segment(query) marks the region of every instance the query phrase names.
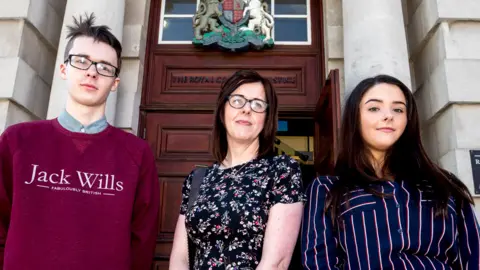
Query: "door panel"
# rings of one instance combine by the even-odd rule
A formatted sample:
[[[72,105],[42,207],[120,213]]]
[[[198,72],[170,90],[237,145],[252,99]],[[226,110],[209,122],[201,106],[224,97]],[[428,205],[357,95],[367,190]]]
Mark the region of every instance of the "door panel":
[[[269,78],[277,92],[282,110],[314,110],[316,100],[318,96],[318,59],[316,55],[297,56],[253,57],[242,57],[234,56],[226,57],[222,55],[205,55],[201,57],[156,54],[153,58],[154,68],[154,75],[150,77],[149,87],[146,101],[150,106],[171,107],[186,109],[205,108],[213,109],[222,83],[238,69],[254,69],[263,76]]]
[[[161,213],[159,227],[159,232],[166,233],[174,233],[177,219],[178,216],[168,214],[169,209],[178,209],[181,203],[182,197],[181,190],[185,177],[160,177],[161,188],[162,194],[160,203],[161,205]]]
[[[186,156],[197,159],[201,158],[205,159],[210,157],[209,149],[210,149],[211,130],[213,126],[213,113],[193,113],[178,113],[174,114],[168,113],[148,113],[146,119],[147,127],[147,138],[159,161],[166,162],[175,162],[179,160],[184,160]]]
[[[156,270],[168,269],[168,261],[156,261],[154,265],[153,269]]]
[[[146,129],[146,138],[154,152],[156,159],[156,163],[159,176],[160,188],[160,208],[156,256],[157,260],[164,261],[161,263],[157,261],[155,266],[159,269],[165,269],[170,252],[175,228],[179,213],[182,196],[181,190],[186,176],[191,172],[195,165],[202,164],[211,164],[213,160],[210,152],[211,132],[213,121],[213,114],[209,113],[174,113],[150,112],[145,115]]]
[[[335,163],[336,156],[338,155],[338,143],[341,119],[340,104],[339,75],[338,69],[336,69],[331,71],[321,90],[320,97],[317,102],[315,112],[315,142],[314,146],[315,162],[315,168],[318,175],[332,175]]]

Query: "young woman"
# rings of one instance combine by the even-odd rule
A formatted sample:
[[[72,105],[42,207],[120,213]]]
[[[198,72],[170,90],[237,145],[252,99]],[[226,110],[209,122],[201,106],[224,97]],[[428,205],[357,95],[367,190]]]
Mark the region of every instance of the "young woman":
[[[335,168],[335,176],[320,176],[307,189],[308,202],[305,209],[302,231],[302,259],[305,269],[480,269],[479,228],[472,205],[474,201],[467,188],[456,176],[433,163],[426,154],[421,142],[417,109],[413,95],[405,85],[395,78],[382,75],[363,80],[352,92],[346,103],[340,142],[340,151]]]
[[[238,71],[222,87],[218,100],[213,133],[213,154],[217,162],[207,170],[199,189],[198,196],[190,210],[188,204],[192,184],[193,172],[186,178],[183,188],[182,202],[170,260],[170,269],[213,269],[287,269],[295,246],[300,227],[304,199],[299,164],[293,159],[285,155],[273,156],[275,134],[277,129],[277,98],[270,82],[253,71]],[[196,250],[193,261],[188,261],[187,237],[192,239]]]

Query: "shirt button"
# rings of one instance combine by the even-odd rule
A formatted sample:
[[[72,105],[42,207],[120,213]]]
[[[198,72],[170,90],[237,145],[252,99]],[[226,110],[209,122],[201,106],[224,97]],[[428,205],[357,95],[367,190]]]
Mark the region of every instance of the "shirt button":
[[[398,229],[398,233],[401,233],[399,234],[403,233],[403,230],[402,229]]]
[[[85,133],[85,129],[83,128],[82,128],[79,130],[83,133]]]
[[[398,208],[400,208],[400,204],[397,203],[396,206]]]

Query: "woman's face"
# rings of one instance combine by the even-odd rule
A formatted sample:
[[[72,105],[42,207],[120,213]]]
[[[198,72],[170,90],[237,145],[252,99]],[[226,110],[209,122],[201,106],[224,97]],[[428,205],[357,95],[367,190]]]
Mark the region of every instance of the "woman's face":
[[[362,98],[359,108],[360,112],[360,124],[362,138],[368,149],[374,153],[383,152],[387,151],[402,135],[407,125],[407,113],[405,96],[399,87],[389,84],[383,83],[374,86],[366,92]]]
[[[240,86],[231,94],[229,100],[225,103],[224,114],[224,123],[229,140],[233,140],[239,142],[250,143],[257,139],[265,124],[267,103],[265,91],[263,84],[259,82],[247,83]],[[250,100],[250,102],[245,102],[246,100]]]

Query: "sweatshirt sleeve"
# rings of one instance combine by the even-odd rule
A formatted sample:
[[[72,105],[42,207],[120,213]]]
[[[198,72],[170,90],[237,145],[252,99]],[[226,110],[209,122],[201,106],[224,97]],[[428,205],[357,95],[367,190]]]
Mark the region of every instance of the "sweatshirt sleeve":
[[[307,202],[305,207],[302,228],[302,237],[301,241],[302,251],[302,263],[305,269],[338,269],[339,258],[338,249],[338,241],[333,231],[332,221],[330,217],[330,212],[324,212],[326,196],[330,189],[332,181],[327,177],[322,176],[313,181],[307,190]]]
[[[9,147],[7,136],[7,130],[0,137],[0,269],[3,269],[4,257],[4,251],[7,234],[10,220],[11,206],[11,196],[12,174],[12,166],[10,146]]]
[[[159,187],[158,176],[154,156],[148,145],[143,153],[139,183],[137,188],[133,211],[131,231],[131,236],[132,270],[150,270],[153,259],[157,235],[159,204]]]

